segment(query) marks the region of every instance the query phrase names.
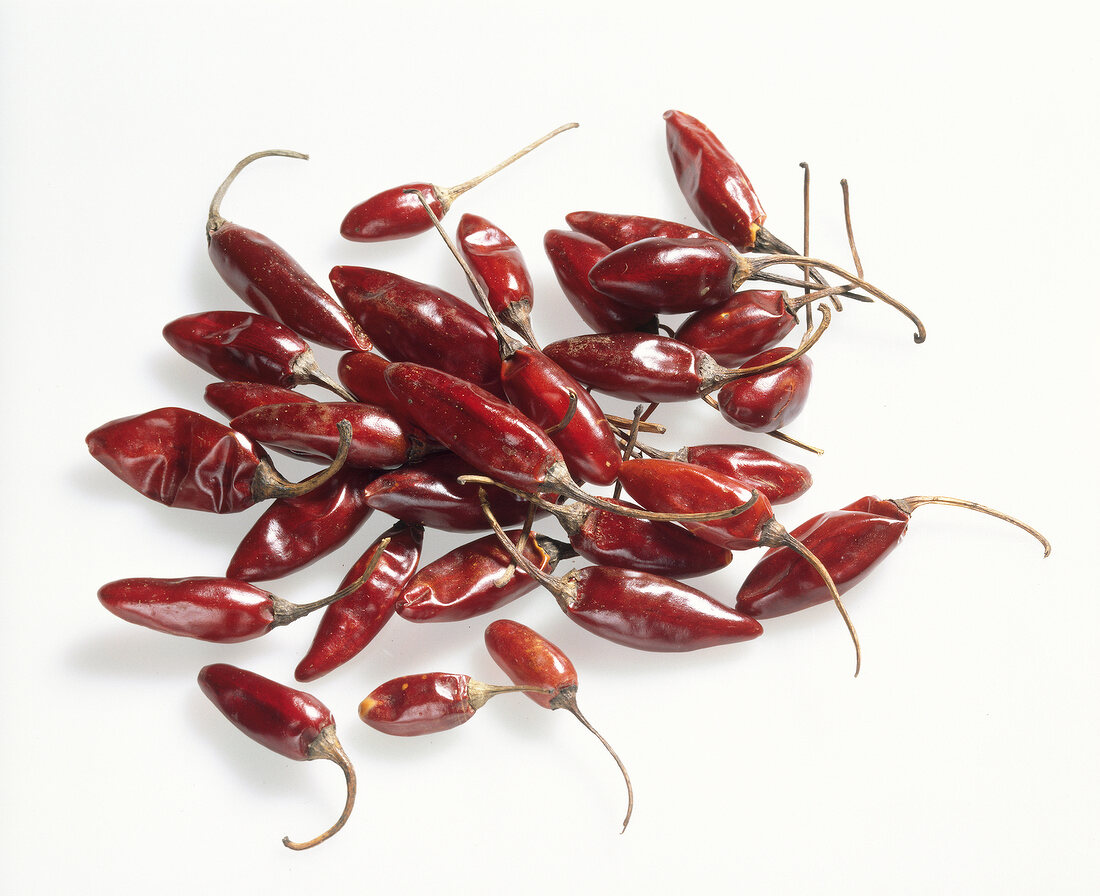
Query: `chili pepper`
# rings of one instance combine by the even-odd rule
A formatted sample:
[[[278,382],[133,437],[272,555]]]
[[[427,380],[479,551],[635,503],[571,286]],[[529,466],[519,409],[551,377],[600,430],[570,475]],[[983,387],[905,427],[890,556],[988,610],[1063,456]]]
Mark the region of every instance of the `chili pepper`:
[[[900,542],[906,531],[913,511],[926,504],[945,504],[982,512],[1016,525],[1036,538],[1044,547],[1044,556],[1049,556],[1050,544],[1039,532],[1018,520],[974,502],[939,496],[917,496],[889,500],[867,495],[838,510],[817,515],[793,530],[792,534],[819,557],[828,570],[840,593],[844,593],[866,577]],[[795,612],[826,601],[830,598],[809,568],[795,553],[778,546],[767,553],[749,573],[738,594],[737,608],[754,617],[769,618]]]
[[[230,426],[254,440],[307,458],[330,459],[339,448],[337,424],[344,419],[350,423],[352,431],[347,464],[357,468],[378,469],[395,468],[407,462],[415,462],[434,449],[403,431],[400,421],[382,408],[357,402],[316,402],[309,404],[269,405],[255,408],[231,420]]]
[[[227,417],[232,418],[256,407],[275,404],[302,403],[312,403],[314,399],[287,388],[258,383],[244,382],[217,382],[207,385],[203,396],[207,404]]]
[[[442,673],[430,673],[395,678],[375,688],[359,705],[359,717],[370,727],[387,734],[401,736],[412,736],[441,732],[465,723],[491,698],[501,693],[544,690],[527,686],[494,686],[477,681],[464,674]]]
[[[527,696],[542,706],[553,710],[565,708],[602,743],[615,761],[624,777],[628,795],[628,807],[623,823],[623,832],[628,824],[633,810],[633,793],[631,781],[624,765],[618,755],[606,740],[587,720],[579,709],[576,696],[580,684],[574,665],[560,648],[528,627],[514,621],[501,619],[493,622],[486,628],[484,636],[486,646],[492,658],[515,684],[529,685],[550,689],[548,695],[530,691]]]
[[[754,432],[770,432],[781,429],[800,414],[807,400],[812,376],[812,362],[809,357],[802,356],[793,361],[762,373],[733,381],[720,389],[715,397],[717,405],[724,418],[739,428]],[[746,361],[746,367],[753,368],[766,367],[770,362],[790,355],[791,349],[780,347],[770,349]]]
[[[322,616],[311,646],[296,668],[294,677],[299,681],[310,681],[325,675],[347,662],[363,650],[393,616],[396,603],[419,562],[423,537],[423,526],[398,523],[383,533],[352,567],[345,578],[342,587],[359,584],[341,600],[328,606]],[[373,573],[364,578],[364,571],[375,555],[379,558]]]
[[[90,454],[125,483],[150,498],[168,506],[222,513],[241,511],[264,499],[299,496],[324,483],[343,466],[351,438],[351,426],[345,420],[338,423],[341,440],[339,452],[328,468],[298,483],[291,483],[275,471],[265,453],[242,434],[190,410],[168,407],[112,421],[92,431],[86,439]]]
[[[457,238],[465,259],[473,270],[478,282],[487,294],[490,306],[503,323],[521,336],[529,345],[538,346],[531,329],[530,314],[533,303],[533,288],[530,275],[521,252],[512,239],[501,229],[482,217],[466,213],[460,220],[457,231]]]
[[[432,228],[432,223],[417,199],[410,195],[410,191],[423,192],[436,216],[442,217],[460,195],[509,165],[561,132],[577,127],[577,123],[569,123],[550,132],[477,177],[449,188],[442,188],[434,184],[424,182],[405,184],[379,193],[356,206],[347,213],[340,227],[340,234],[348,240],[366,242],[403,238],[424,232]]]
[[[402,404],[393,396],[385,382],[384,371],[391,362],[379,355],[369,352],[349,352],[340,357],[337,367],[337,375],[346,388],[356,396],[356,400],[383,408],[400,421],[404,431],[411,434],[424,441],[428,440],[427,435],[415,425]]]
[[[747,498],[751,491],[738,480],[697,465],[658,459],[633,459],[625,462],[620,471],[620,480],[628,493],[643,507],[675,511],[685,508],[702,509],[734,505]],[[751,549],[760,546],[770,547],[785,546],[801,555],[816,572],[827,588],[848,628],[856,651],[856,676],[860,666],[860,646],[854,627],[840,599],[840,595],[826,568],[818,558],[776,520],[769,501],[760,496],[749,511],[732,518],[709,521],[685,521],[684,526],[703,539],[735,551]]]
[[[324,485],[304,496],[277,500],[268,507],[241,541],[229,562],[225,576],[244,581],[264,581],[283,577],[310,564],[337,549],[348,541],[371,514],[371,508],[365,504],[365,490],[375,475],[372,471],[344,468]]]
[[[588,275],[593,266],[612,251],[605,244],[585,235],[565,230],[549,230],[544,237],[544,247],[563,293],[585,323],[597,333],[626,332],[636,330],[656,332],[657,320],[653,314],[623,305],[598,292],[589,282]]]
[[[397,613],[404,619],[415,622],[439,622],[464,620],[490,612],[535,589],[539,584],[522,570],[517,570],[502,585],[502,577],[511,567],[511,555],[503,548],[495,534],[491,534],[452,550],[434,562],[420,569],[404,589],[397,604]],[[529,534],[524,548],[524,555],[543,572],[552,572],[560,560],[574,556],[576,552],[567,544],[539,535]],[[514,530],[505,534],[516,545],[528,535],[525,530]]]
[[[344,773],[347,792],[344,810],[334,825],[322,834],[308,841],[296,842],[284,837],[283,842],[288,848],[299,850],[310,848],[326,840],[342,828],[350,816],[356,796],[356,778],[353,766],[338,740],[332,712],[312,695],[285,686],[251,672],[223,663],[206,665],[199,673],[198,682],[203,692],[236,727],[257,742],[281,755],[294,760],[328,759],[336,763]]]
[[[330,273],[330,280],[337,294],[353,316],[371,336],[379,352],[393,361],[407,361],[436,367],[502,396],[497,338],[489,320],[468,303],[439,288],[376,269],[337,265]]]
[[[786,292],[774,290],[740,290],[725,301],[713,307],[698,311],[688,317],[676,331],[676,338],[711,355],[718,363],[729,366],[737,365],[776,344],[795,327],[798,322],[795,313],[803,304],[790,300]]]
[[[98,593],[100,602],[110,611],[126,621],[168,634],[219,643],[233,643],[260,637],[274,628],[285,625],[346,596],[351,590],[349,586],[323,599],[307,604],[292,604],[249,583],[225,577],[193,577],[174,579],[136,578],[118,580],[102,586]],[[365,575],[374,570],[370,566]]]
[[[243,168],[257,159],[273,155],[304,159],[309,156],[289,151],[273,150],[253,154],[240,161],[218,189],[212,199],[206,228],[209,254],[215,268],[232,290],[252,308],[285,324],[307,339],[332,348],[347,350],[370,350],[370,342],[335,300],[326,293],[286,251],[262,234],[227,221],[220,214],[220,203],[230,185]]]
[[[601,242],[611,249],[617,249],[640,240],[658,236],[676,239],[691,239],[695,238],[718,239],[714,234],[675,222],[644,216],[580,211],[567,214],[566,221],[572,229]]]

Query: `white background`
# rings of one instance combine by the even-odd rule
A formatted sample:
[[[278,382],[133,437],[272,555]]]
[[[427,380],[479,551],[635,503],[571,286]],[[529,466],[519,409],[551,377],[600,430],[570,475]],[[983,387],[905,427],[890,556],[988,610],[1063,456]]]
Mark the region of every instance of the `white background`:
[[[0,272],[9,363],[3,401],[4,463],[0,878],[6,892],[399,892],[1084,893],[1100,887],[1098,671],[1096,277],[1097,137],[1095,22],[1080,3],[924,3],[911,15],[868,3],[696,4],[97,3],[7,1],[0,6]],[[813,467],[815,489],[777,515],[790,525],[864,495],[952,494],[996,506],[1042,528],[1055,546],[1050,560],[1024,533],[985,517],[940,507],[918,510],[903,547],[847,601],[866,651],[858,681],[843,626],[829,606],[772,622],[758,642],[684,655],[643,654],[603,642],[574,627],[541,591],[498,613],[533,625],[567,650],[581,673],[581,705],[629,764],[638,800],[632,827],[619,837],[624,791],[610,758],[572,719],[501,696],[464,727],[432,738],[390,740],[357,721],[357,701],[392,675],[441,669],[502,681],[481,645],[484,620],[435,628],[394,621],[360,658],[309,688],[332,708],[361,778],[359,805],[343,833],[308,854],[285,851],[280,836],[307,838],[327,826],[342,806],[342,777],[330,763],[290,763],[241,736],[200,695],[194,675],[207,662],[228,661],[285,681],[313,636],[310,620],[245,645],[217,646],[166,637],[121,623],[97,604],[98,585],[123,576],[217,575],[259,510],[225,519],[159,507],[125,488],[88,457],[82,437],[106,420],[173,403],[201,410],[207,376],[174,354],[159,337],[166,321],[198,310],[241,307],[207,262],[203,229],[209,195],[240,156],[274,146],[310,152],[311,162],[263,161],[241,177],[223,206],[227,217],[272,236],[322,281],[333,263],[383,267],[466,294],[460,274],[432,234],[399,244],[347,244],[336,231],[345,210],[370,194],[410,179],[457,184],[562,121],[582,124],[459,201],[447,223],[472,210],[503,226],[524,249],[536,281],[536,330],[546,342],[584,329],[559,295],[540,240],[568,211],[589,208],[691,220],[666,162],[661,113],[678,107],[709,123],[749,171],[776,233],[797,245],[801,230],[800,160],[812,164],[814,251],[847,263],[838,180],[850,178],[857,238],[868,276],[923,314],[930,337],[915,347],[907,322],[881,306],[850,306],[815,350],[814,396],[791,433],[827,449],[822,458],[779,450]],[[387,521],[379,515],[340,553],[271,587],[300,602],[325,594]],[[731,430],[705,408],[663,408],[672,446],[731,438]],[[696,584],[729,601],[755,554]],[[437,556],[458,540],[430,535],[425,555]]]

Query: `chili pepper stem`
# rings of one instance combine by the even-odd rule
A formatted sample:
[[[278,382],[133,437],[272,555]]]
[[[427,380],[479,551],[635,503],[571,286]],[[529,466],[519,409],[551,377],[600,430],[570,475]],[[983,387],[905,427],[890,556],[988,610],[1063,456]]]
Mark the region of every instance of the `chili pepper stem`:
[[[546,435],[551,435],[560,431],[566,428],[574,416],[577,406],[577,395],[572,389],[568,390],[569,400],[569,404],[565,413],[559,422],[543,430]]]
[[[1051,550],[1051,546],[1048,540],[1034,528],[1011,516],[971,501],[943,496],[912,496],[902,499],[892,499],[892,503],[898,506],[906,515],[911,515],[918,507],[928,504],[939,504],[960,507],[986,514],[1010,523],[1030,534],[1040,542],[1044,548],[1044,558],[1049,557]]]
[[[323,372],[318,365],[312,351],[306,351],[295,358],[291,365],[292,372],[298,381],[321,387],[333,392],[345,401],[358,403],[359,399],[351,393],[339,383]]]
[[[765,434],[769,436],[790,445],[795,446],[819,455],[824,455],[824,450],[800,441],[779,430],[774,430]]]
[[[325,607],[349,595],[362,586],[378,566],[383,552],[391,540],[388,536],[378,544],[362,574],[356,580],[329,596],[307,604],[295,604],[273,595],[272,596],[274,618],[271,624],[272,628],[288,624],[314,611]]]
[[[799,541],[794,538],[774,517],[764,523],[760,532],[759,540],[762,545],[770,547],[786,547],[796,552],[814,568],[827,586],[834,602],[848,628],[855,650],[856,657],[855,676],[858,677],[861,665],[861,649],[858,635],[842,601],[833,579],[822,562]]]
[[[660,424],[650,422],[646,420],[641,420],[638,427],[640,432],[663,434],[667,431],[666,427]],[[605,414],[605,419],[616,428],[628,428],[633,425],[633,421],[616,415]]]
[[[521,553],[525,550],[531,533],[536,509],[534,503],[529,503],[523,527],[517,545],[517,550]],[[517,568],[514,558],[505,570],[494,582],[494,587],[501,588],[507,585],[513,577]],[[537,542],[533,542],[537,550],[545,556],[545,552]]]
[[[208,237],[224,224],[226,220],[220,213],[220,204],[227,190],[241,171],[254,161],[264,157],[277,156],[308,160],[309,155],[287,150],[267,150],[254,153],[240,160],[217,189],[211,201],[206,229]]]
[[[296,483],[288,480],[275,470],[268,460],[264,459],[258,467],[252,486],[252,494],[255,502],[275,498],[300,497],[325,483],[342,468],[347,458],[352,436],[351,424],[346,420],[340,420],[337,425],[340,435],[340,441],[336,456],[327,468]]]
[[[335,823],[322,834],[308,841],[302,842],[291,841],[289,837],[284,837],[282,841],[286,847],[298,851],[308,849],[328,839],[342,828],[350,816],[355,801],[357,785],[356,776],[353,766],[337,738],[334,724],[322,729],[318,736],[308,747],[308,759],[327,759],[336,763],[344,773],[346,784],[346,799],[343,811]]]
[[[552,694],[552,689],[534,686],[520,685],[490,685],[470,678],[467,685],[469,706],[475,711],[479,709],[490,699],[499,694],[511,692],[521,692],[545,694]]]
[[[624,461],[630,458],[636,446],[639,427],[643,414],[643,405],[637,405],[634,411],[634,418],[630,429],[629,436],[622,448],[622,453]],[[622,482],[617,480],[613,492],[613,499],[618,500],[620,497],[622,489]],[[656,402],[649,406],[649,410],[653,410],[658,406]]]

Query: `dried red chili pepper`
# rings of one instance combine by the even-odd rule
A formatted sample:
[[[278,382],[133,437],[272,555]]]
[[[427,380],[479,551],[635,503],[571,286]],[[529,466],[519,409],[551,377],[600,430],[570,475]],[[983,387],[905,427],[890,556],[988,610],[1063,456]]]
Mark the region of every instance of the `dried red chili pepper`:
[[[340,448],[330,467],[298,483],[289,482],[273,469],[265,453],[244,435],[190,410],[168,407],[109,422],[92,431],[85,439],[92,456],[128,485],[152,499],[168,506],[220,513],[239,512],[262,500],[301,495],[321,485],[339,470],[346,459],[352,428],[346,421],[339,421]]]
[[[612,250],[651,237],[666,237],[676,239],[691,239],[696,238],[717,239],[715,234],[672,221],[638,215],[630,215],[584,211],[566,214],[566,221],[572,229],[601,242]]]
[[[309,345],[290,328],[269,317],[246,312],[230,311],[209,311],[182,317],[167,324],[163,330],[164,339],[181,355],[219,378],[229,381],[246,381],[290,388],[300,385],[313,384],[333,391],[345,400],[354,400],[350,393],[320,369]]]
[[[262,234],[227,221],[220,214],[220,203],[230,185],[243,168],[255,160],[269,156],[281,156],[304,159],[309,156],[289,151],[273,150],[253,154],[240,161],[217,190],[211,202],[206,230],[210,257],[216,269],[232,290],[254,309],[285,324],[305,338],[329,347],[346,350],[370,350],[370,342],[335,300],[326,293],[286,251]]]
[[[800,414],[806,403],[812,378],[812,361],[805,355],[782,366],[734,381],[721,388],[715,396],[716,404],[725,419],[739,428],[754,432],[772,432],[783,428]],[[783,346],[767,350],[745,362],[747,368],[765,367],[772,361],[789,356],[792,350]]]
[[[387,734],[401,736],[413,736],[444,731],[465,723],[491,698],[501,693],[546,690],[527,686],[494,686],[477,681],[464,674],[429,673],[395,678],[375,688],[359,705],[359,717],[370,727]]]
[[[493,622],[485,630],[484,637],[486,646],[493,659],[515,684],[529,685],[550,689],[550,694],[532,692],[527,695],[541,706],[553,710],[565,708],[602,743],[615,761],[624,777],[628,795],[628,807],[623,822],[623,832],[628,824],[633,810],[633,793],[631,781],[625,767],[617,753],[600,733],[589,723],[577,705],[578,678],[574,665],[559,647],[526,626],[514,621],[501,619]]]
[[[340,767],[345,777],[347,794],[344,809],[337,821],[325,832],[309,841],[295,842],[284,836],[283,842],[288,848],[299,850],[310,848],[326,840],[342,828],[350,816],[356,796],[356,774],[337,737],[334,718],[330,710],[312,695],[285,686],[251,672],[223,663],[206,665],[199,673],[198,682],[203,692],[236,727],[257,742],[283,756],[296,760],[329,759]]]
[[[838,510],[816,515],[791,532],[823,562],[840,592],[844,593],[863,579],[900,543],[915,509],[926,504],[945,504],[982,512],[1016,525],[1036,538],[1044,546],[1044,556],[1049,556],[1050,544],[1039,532],[1018,520],[974,502],[939,496],[918,496],[890,500],[867,495]],[[829,600],[829,593],[823,591],[820,581],[797,554],[780,546],[768,552],[750,572],[738,593],[737,608],[754,617],[769,618],[795,612]]]
[[[225,576],[244,581],[267,581],[285,576],[327,555],[347,542],[371,514],[371,509],[365,502],[365,490],[375,476],[375,472],[344,468],[324,485],[304,496],[277,500],[270,505],[242,539],[228,564]]]
[[[449,188],[442,188],[434,184],[423,182],[406,184],[386,190],[357,205],[348,212],[340,227],[340,234],[348,240],[368,242],[408,237],[432,229],[432,223],[417,198],[411,195],[411,190],[423,193],[437,217],[443,217],[457,197],[517,160],[561,132],[577,127],[577,123],[569,123],[550,132],[477,177]]]
[[[299,681],[310,681],[329,673],[361,652],[374,638],[394,614],[396,601],[419,563],[423,538],[422,526],[398,523],[383,533],[352,567],[345,578],[342,587],[360,583],[343,598],[326,608],[310,648],[296,667],[295,678]],[[363,576],[376,554],[379,558],[373,573]]]
[[[521,336],[529,345],[537,346],[531,327],[530,314],[533,303],[533,288],[530,275],[521,252],[512,239],[501,229],[482,217],[466,213],[460,220],[457,230],[457,239],[463,255],[487,295],[490,306],[503,323]]]
[[[346,388],[356,396],[356,400],[383,408],[400,421],[404,431],[424,441],[428,441],[428,436],[416,426],[401,403],[394,397],[384,379],[384,372],[391,362],[380,355],[369,352],[350,352],[343,355],[338,362],[337,375]]]
[[[501,545],[497,536],[493,533],[454,549],[418,571],[405,588],[397,604],[397,613],[404,619],[415,622],[443,622],[464,620],[490,612],[535,589],[539,584],[522,570],[517,570],[504,581],[504,577],[512,565],[511,556]],[[515,546],[526,537],[525,556],[543,572],[552,572],[560,560],[574,556],[576,552],[564,543],[521,530],[505,533]]]
[[[795,314],[804,304],[790,299],[786,292],[775,290],[740,290],[727,300],[713,307],[698,311],[688,317],[676,331],[676,338],[711,355],[718,363],[729,366],[737,365],[776,344],[794,328],[798,321]]]
[[[216,382],[207,385],[203,397],[208,405],[229,418],[233,418],[254,408],[267,405],[297,403],[312,403],[314,399],[287,388],[258,383],[242,382]]]

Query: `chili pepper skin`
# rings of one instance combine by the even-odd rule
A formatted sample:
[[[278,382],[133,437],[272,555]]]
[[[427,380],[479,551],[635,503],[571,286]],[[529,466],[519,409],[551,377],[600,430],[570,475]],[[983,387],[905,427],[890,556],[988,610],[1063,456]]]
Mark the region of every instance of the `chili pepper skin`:
[[[325,705],[308,693],[290,688],[251,672],[223,663],[207,665],[198,674],[199,687],[229,721],[253,740],[283,756],[298,761],[329,759],[341,767],[347,783],[347,796],[344,810],[337,822],[322,835],[300,844],[283,837],[284,846],[297,850],[309,848],[329,838],[344,825],[354,805],[356,786],[355,772],[336,735],[334,716]]]
[[[226,570],[226,577],[244,581],[265,581],[283,577],[310,564],[337,549],[348,541],[371,514],[371,509],[365,502],[365,490],[375,475],[372,471],[357,470],[345,467],[328,482],[306,495],[273,501],[240,542]]]
[[[272,154],[304,156],[276,151],[276,153],[257,153],[242,160],[215,194],[207,224],[208,251],[215,268],[230,288],[252,308],[285,324],[305,338],[332,348],[346,350],[370,350],[370,342],[335,300],[325,292],[287,252],[264,235],[226,220],[220,215],[219,206],[225,191],[241,169],[255,159]]]
[[[203,397],[208,405],[229,418],[234,418],[254,408],[268,405],[298,403],[312,403],[314,399],[284,387],[248,382],[216,382],[207,385]]]
[[[653,314],[623,305],[597,291],[589,282],[588,275],[594,265],[612,251],[605,244],[583,234],[565,230],[550,230],[544,236],[544,247],[563,293],[585,323],[596,333],[628,332],[635,330],[656,331],[657,321]]]
[[[758,232],[767,216],[745,172],[715,135],[698,120],[682,112],[671,110],[665,113],[667,148],[678,184],[692,211],[707,229],[733,244],[738,250],[745,251],[755,247]]]
[[[531,333],[530,314],[533,303],[533,287],[530,275],[521,252],[514,242],[505,232],[485,218],[467,213],[461,217],[457,230],[457,239],[461,252],[487,296],[490,306],[504,324],[518,333],[530,344],[534,341]]]
[[[793,501],[805,493],[812,485],[812,474],[806,466],[785,460],[761,448],[745,445],[709,444],[698,446],[689,446],[673,454],[670,459],[702,466],[738,480],[751,489],[756,489],[774,505]]]
[[[489,319],[467,303],[441,289],[381,270],[337,265],[330,273],[330,281],[344,305],[374,341],[377,351],[392,361],[406,361],[436,367],[502,396],[500,380],[500,358],[496,336]]]
[[[572,229],[601,242],[613,250],[650,237],[666,237],[674,239],[716,239],[714,234],[675,222],[644,216],[580,211],[567,214],[566,221]]]
[[[718,363],[729,366],[737,365],[776,344],[795,327],[797,320],[786,305],[787,293],[775,290],[739,290],[722,303],[694,313],[685,320],[676,332],[676,338],[711,355]]]
[[[755,432],[772,432],[785,426],[800,414],[806,403],[812,378],[812,361],[806,356],[801,356],[792,362],[769,371],[735,380],[718,391],[716,398],[719,410],[724,418],[739,428]],[[768,350],[746,361],[745,367],[763,366],[790,354],[790,348],[779,347]]]
[[[359,242],[372,242],[409,237],[431,229],[432,224],[415,193],[421,193],[437,217],[442,217],[450,206],[449,200],[445,205],[434,184],[419,182],[406,184],[380,192],[352,208],[345,216],[340,226],[340,234],[346,239]]]
[[[294,677],[299,681],[312,681],[325,675],[347,662],[363,650],[393,616],[396,603],[419,563],[423,538],[423,526],[398,523],[382,534],[349,571],[340,588],[349,586],[359,579],[383,539],[389,539],[375,570],[361,586],[325,609],[311,646],[296,668]]]
[[[457,548],[419,570],[406,586],[397,604],[397,613],[404,619],[415,622],[440,622],[464,620],[490,612],[535,589],[539,583],[519,567],[504,584],[499,584],[511,563],[511,556],[501,545],[496,534],[491,534]],[[566,544],[531,533],[523,553],[539,570],[549,573],[553,571],[560,559],[574,556],[575,552]],[[524,532],[520,529],[505,533],[516,547]]]

